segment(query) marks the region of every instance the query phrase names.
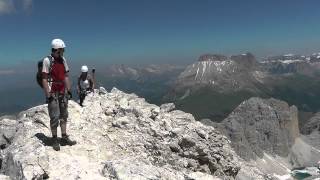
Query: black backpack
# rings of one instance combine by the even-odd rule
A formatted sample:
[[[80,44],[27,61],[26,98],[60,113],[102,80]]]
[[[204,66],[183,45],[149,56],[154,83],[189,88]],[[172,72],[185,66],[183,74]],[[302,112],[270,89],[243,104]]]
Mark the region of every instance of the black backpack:
[[[38,70],[36,75],[36,79],[38,84],[42,89],[43,87],[42,81],[43,77],[42,74],[43,64],[43,60],[39,61],[38,62],[37,67],[38,65]],[[52,56],[47,56],[47,58],[48,58],[50,62],[49,74],[49,78],[50,80],[50,75],[51,73],[53,60]]]

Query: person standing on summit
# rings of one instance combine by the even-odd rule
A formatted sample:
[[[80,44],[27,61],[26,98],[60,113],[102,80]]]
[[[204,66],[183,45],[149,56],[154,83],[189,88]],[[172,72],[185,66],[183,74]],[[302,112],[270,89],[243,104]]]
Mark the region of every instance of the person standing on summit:
[[[78,79],[77,88],[78,93],[80,101],[80,106],[83,106],[83,102],[86,96],[89,92],[94,92],[95,85],[94,82],[93,78],[95,73],[95,69],[92,69],[92,78],[88,73],[88,67],[85,65],[84,64],[81,68],[81,73]]]
[[[71,86],[70,81],[68,76],[69,70],[66,60],[63,55],[66,47],[64,42],[60,39],[53,39],[51,45],[52,45],[51,54],[43,59],[42,78],[42,83],[44,91],[48,105],[48,110],[50,118],[50,126],[52,134],[52,138],[53,142],[52,146],[54,150],[59,151],[60,149],[60,145],[57,136],[57,129],[60,123],[61,132],[62,136],[61,141],[61,145],[69,145],[71,146],[76,144],[76,141],[72,141],[67,134],[68,105],[68,99],[72,99]]]

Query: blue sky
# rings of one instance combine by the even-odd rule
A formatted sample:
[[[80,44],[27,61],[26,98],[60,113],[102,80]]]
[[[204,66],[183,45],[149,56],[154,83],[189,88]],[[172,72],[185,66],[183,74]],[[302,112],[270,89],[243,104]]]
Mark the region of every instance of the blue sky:
[[[142,63],[160,63],[177,62],[188,63],[196,60],[198,56],[204,53],[223,53],[228,55],[241,53],[249,51],[253,53],[258,57],[286,53],[301,53],[306,54],[320,50],[320,0],[314,0],[166,0],[57,0],[53,1],[45,0],[0,0],[0,66],[22,64],[29,62],[34,62],[48,54],[50,49],[50,42],[52,38],[62,38],[67,43],[66,56],[73,61],[82,61],[137,64]]]

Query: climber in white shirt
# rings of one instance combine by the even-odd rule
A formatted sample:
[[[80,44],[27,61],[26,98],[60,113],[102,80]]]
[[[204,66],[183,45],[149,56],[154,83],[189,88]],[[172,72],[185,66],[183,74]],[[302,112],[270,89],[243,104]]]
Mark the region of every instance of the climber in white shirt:
[[[78,81],[77,88],[80,101],[80,105],[83,106],[83,102],[86,96],[89,92],[93,92],[93,91],[95,87],[94,81],[92,77],[88,74],[88,67],[85,65],[81,67],[81,74],[78,79]],[[95,69],[93,69],[92,71],[93,75],[95,73]]]

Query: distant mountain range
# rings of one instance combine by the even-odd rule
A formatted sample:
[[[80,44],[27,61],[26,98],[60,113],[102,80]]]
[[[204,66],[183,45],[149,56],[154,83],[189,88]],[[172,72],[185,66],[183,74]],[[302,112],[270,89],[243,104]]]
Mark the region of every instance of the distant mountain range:
[[[319,73],[320,67],[320,54],[318,53],[308,56],[294,55],[290,54],[281,56],[270,57],[257,61],[253,54],[247,53],[228,57],[223,55],[213,54],[207,54],[199,57],[198,61],[188,66],[177,78],[171,89],[164,98],[166,101],[173,100],[180,109],[193,113],[197,118],[209,118],[215,121],[219,121],[223,119],[238,105],[243,101],[251,97],[262,97],[266,98],[273,97],[286,101],[290,104],[297,105],[302,115],[306,115],[302,112],[317,112],[320,107],[320,91],[319,93],[320,83]]]
[[[320,53],[315,53],[311,55],[296,55],[290,54],[268,57],[257,60],[253,54],[248,53],[238,55],[228,56],[216,54],[209,54],[201,55],[197,61],[187,66],[170,64],[137,66],[119,65],[101,66],[97,68],[96,78],[97,80],[97,86],[103,86],[110,90],[114,87],[116,87],[128,93],[134,93],[145,98],[148,102],[160,105],[167,102],[174,102],[178,108],[191,113],[201,119],[208,118],[214,121],[221,121],[236,107],[243,101],[252,97],[261,97],[266,98],[273,97],[287,102],[291,105],[296,105],[300,113],[301,119],[307,119],[320,109],[320,80],[319,76],[320,62]],[[8,87],[0,89],[0,95],[7,101],[1,101],[0,106],[1,110],[0,114],[12,114],[44,102],[42,90],[36,86],[34,79],[34,74],[20,75],[17,77],[13,74],[5,74],[0,77],[0,80],[5,81],[14,78]],[[74,89],[77,76],[73,76],[72,78]],[[27,84],[20,87],[19,84]],[[16,82],[16,86],[12,85]]]
[[[110,90],[114,87],[116,87],[128,93],[134,93],[145,98],[151,103],[154,103],[160,105],[163,101],[163,97],[169,90],[179,74],[184,70],[185,66],[177,65],[161,64],[163,65],[149,65],[136,67],[124,65],[112,65],[100,70],[97,74],[97,78],[98,86],[100,85],[105,87]]]

